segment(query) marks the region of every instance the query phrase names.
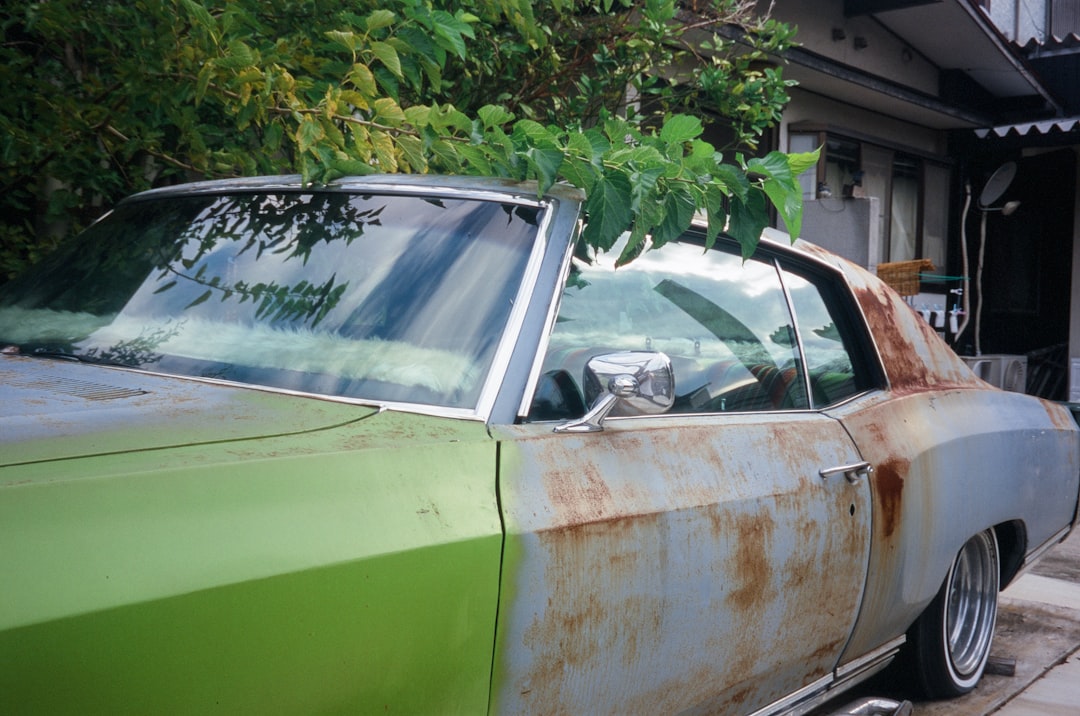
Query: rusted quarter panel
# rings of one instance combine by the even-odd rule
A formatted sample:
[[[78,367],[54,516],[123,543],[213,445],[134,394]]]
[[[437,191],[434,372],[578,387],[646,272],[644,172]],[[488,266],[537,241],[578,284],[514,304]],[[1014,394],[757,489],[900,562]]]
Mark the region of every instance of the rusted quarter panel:
[[[831,411],[847,427],[863,456],[876,468],[871,480],[873,499],[873,536],[865,601],[844,660],[852,659],[904,632],[937,592],[955,555],[967,539],[989,527],[1002,526],[1020,536],[1016,549],[1031,552],[1071,523],[1076,507],[1080,476],[1080,443],[1076,426],[1065,408],[1025,395],[997,390],[976,377],[964,363],[902,299],[857,267],[841,261],[877,344],[890,389]]]
[[[866,482],[850,485],[841,474],[823,481],[817,471],[859,459],[838,422],[811,414],[738,415],[608,421],[603,433],[585,435],[552,434],[550,424],[502,428],[500,492],[507,537],[498,629],[493,711],[500,713],[580,714],[603,704],[608,713],[748,712],[830,672],[847,640],[860,599],[869,544],[869,497]]]
[[[1055,407],[1027,396],[990,389],[954,390],[861,401],[834,412],[855,436],[864,457],[875,466],[872,483],[874,523],[867,590],[857,629],[844,658],[853,658],[903,632],[938,591],[950,563],[967,539],[986,528],[1015,522],[1023,526],[1028,550],[1039,546],[1071,522],[1077,499],[1078,456],[1076,430],[1062,420]]]
[[[867,271],[812,244],[799,241],[798,248],[840,267],[853,290],[878,349],[893,394],[913,392],[953,387],[984,388],[988,385],[977,378],[964,362],[935,332],[933,328],[894,292]]]

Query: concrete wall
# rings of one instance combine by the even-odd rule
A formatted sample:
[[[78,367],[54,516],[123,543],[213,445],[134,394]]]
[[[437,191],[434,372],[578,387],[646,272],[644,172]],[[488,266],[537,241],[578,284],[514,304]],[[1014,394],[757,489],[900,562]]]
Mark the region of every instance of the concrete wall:
[[[875,269],[880,252],[881,230],[880,207],[878,198],[833,198],[805,201],[802,238],[828,249],[870,270]]]

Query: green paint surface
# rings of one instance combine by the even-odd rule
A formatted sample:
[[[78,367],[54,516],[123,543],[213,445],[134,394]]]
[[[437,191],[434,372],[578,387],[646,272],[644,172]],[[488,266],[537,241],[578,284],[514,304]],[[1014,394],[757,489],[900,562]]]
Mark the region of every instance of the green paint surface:
[[[386,412],[345,426],[305,434],[49,462],[0,469],[0,657],[0,713],[479,713],[487,710],[502,539],[495,495],[495,445],[481,424]]]

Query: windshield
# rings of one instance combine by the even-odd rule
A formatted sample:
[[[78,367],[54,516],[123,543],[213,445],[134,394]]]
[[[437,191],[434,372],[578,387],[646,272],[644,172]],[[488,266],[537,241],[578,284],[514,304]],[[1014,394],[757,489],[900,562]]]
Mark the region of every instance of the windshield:
[[[18,346],[21,353],[69,356],[162,372],[354,398],[474,409],[517,294],[537,234],[538,208],[480,200],[328,192],[280,193],[160,196],[124,203],[62,252],[0,289],[0,344]]]

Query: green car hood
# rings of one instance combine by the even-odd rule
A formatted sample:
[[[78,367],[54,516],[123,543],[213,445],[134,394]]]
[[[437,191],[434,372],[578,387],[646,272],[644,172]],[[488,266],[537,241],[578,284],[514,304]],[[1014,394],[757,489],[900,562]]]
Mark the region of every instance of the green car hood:
[[[213,443],[306,432],[355,421],[377,412],[376,408],[274,393],[66,361],[5,355],[0,357],[0,466],[5,466],[96,455]]]
[[[482,422],[352,405],[64,362],[7,356],[0,361],[0,502],[0,713],[94,714],[485,713],[488,707],[503,533],[496,498],[496,443]]]

